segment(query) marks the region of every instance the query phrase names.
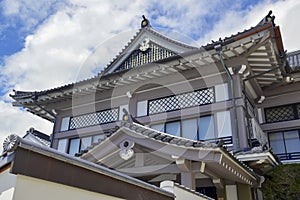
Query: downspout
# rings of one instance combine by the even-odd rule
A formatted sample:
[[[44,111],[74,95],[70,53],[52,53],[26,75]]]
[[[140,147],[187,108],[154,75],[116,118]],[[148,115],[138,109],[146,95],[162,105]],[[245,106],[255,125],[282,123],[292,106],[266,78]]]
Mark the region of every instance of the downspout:
[[[38,97],[37,93],[35,92],[36,93],[32,96],[33,102],[35,105],[44,111],[48,114],[52,116],[54,119],[53,124],[54,122],[52,133],[50,145],[50,148],[54,147],[53,146],[53,140],[55,131],[56,119],[56,115],[55,115],[51,112],[47,110],[37,103]]]
[[[224,68],[227,74],[230,79],[230,90],[232,98],[233,111],[234,123],[234,128],[235,138],[233,142],[234,142],[234,146],[236,147],[236,151],[239,151],[240,149],[239,137],[238,130],[237,116],[236,105],[236,101],[234,85],[234,81],[233,77],[230,72],[224,61],[224,60],[221,54],[222,52],[222,46],[220,42],[218,45],[217,43],[214,47],[218,55],[222,65]]]

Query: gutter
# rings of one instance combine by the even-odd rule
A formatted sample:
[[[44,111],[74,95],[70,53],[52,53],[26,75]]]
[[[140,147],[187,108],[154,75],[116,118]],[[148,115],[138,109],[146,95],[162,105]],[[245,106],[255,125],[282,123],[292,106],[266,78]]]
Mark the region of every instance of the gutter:
[[[237,117],[236,104],[236,100],[234,86],[234,82],[233,77],[230,72],[224,61],[224,60],[221,54],[222,52],[222,45],[220,41],[219,43],[214,46],[214,47],[225,70],[227,74],[230,79],[230,90],[232,98],[233,111],[234,123],[234,128],[235,138],[233,142],[234,142],[234,146],[236,147],[236,151],[238,151],[240,148],[239,138],[238,129]]]

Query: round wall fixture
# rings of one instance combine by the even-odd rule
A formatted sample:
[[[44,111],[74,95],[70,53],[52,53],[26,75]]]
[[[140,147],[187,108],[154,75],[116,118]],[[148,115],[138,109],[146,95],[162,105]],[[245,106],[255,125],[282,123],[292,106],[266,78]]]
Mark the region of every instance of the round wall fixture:
[[[121,149],[129,149],[133,148],[135,143],[133,141],[129,140],[124,140],[124,141],[119,144],[121,145],[119,145]]]
[[[19,136],[15,135],[16,134],[12,134],[10,135],[6,138],[5,139],[3,143],[3,151],[6,152],[13,152],[17,147],[20,141],[20,140]]]
[[[131,149],[122,149],[119,153],[120,157],[125,160],[127,160],[131,158],[134,154],[134,151]]]

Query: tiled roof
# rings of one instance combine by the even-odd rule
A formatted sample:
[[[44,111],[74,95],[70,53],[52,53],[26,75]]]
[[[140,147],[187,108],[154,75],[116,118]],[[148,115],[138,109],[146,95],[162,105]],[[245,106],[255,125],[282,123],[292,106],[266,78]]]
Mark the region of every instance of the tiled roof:
[[[24,139],[17,136],[17,139],[12,143],[13,147],[11,147],[12,151],[6,152],[0,156],[0,168],[6,165],[14,159],[12,155],[18,147],[19,148],[28,149],[28,150],[39,153],[58,160],[62,160],[73,165],[75,165],[109,176],[113,177],[121,181],[151,190],[159,192],[168,195],[172,196],[174,195],[160,188],[150,184],[122,173],[105,167],[76,157],[70,155],[65,153],[63,153],[57,150],[43,145],[39,145],[29,140]]]
[[[185,44],[181,42],[174,40],[159,33],[152,28],[151,27],[147,27],[145,28],[141,28],[125,46],[112,60],[99,74],[99,75],[103,76],[108,68],[122,55],[123,55],[126,50],[135,39],[141,34],[146,31],[151,33],[165,40],[175,44],[191,50],[195,50],[199,49],[199,48]]]
[[[93,150],[116,134],[120,133],[121,130],[127,131],[128,129],[138,134],[140,134],[152,140],[156,140],[156,141],[165,143],[170,145],[174,145],[183,148],[191,148],[196,150],[199,149],[200,151],[204,149],[209,150],[214,150],[219,151],[225,154],[238,165],[258,180],[261,178],[252,169],[239,159],[233,154],[227,151],[225,147],[218,145],[214,143],[198,141],[188,139],[171,135],[163,132],[158,131],[137,123],[128,121],[121,121],[118,127],[111,131],[111,132],[106,138],[102,139],[90,146],[86,149],[81,151],[74,156],[79,157],[83,157],[89,154]]]
[[[203,194],[189,188],[176,182],[173,184],[180,188],[185,190],[196,195],[208,200],[214,200],[214,199],[207,196]]]
[[[35,128],[30,128],[27,132],[25,136],[22,138],[25,138],[26,139],[29,135],[33,137],[42,144],[46,146],[50,147],[50,136],[43,133],[34,129]]]
[[[135,123],[130,123],[125,121],[121,121],[119,126],[112,130],[110,134],[107,134],[107,137],[99,140],[98,142],[93,144],[86,149],[81,151],[74,156],[78,156],[77,157],[81,156],[86,153],[91,149],[103,142],[105,140],[109,139],[109,137],[115,133],[118,129],[125,128],[129,128],[129,129],[139,133],[151,139],[157,140],[165,143],[172,144],[180,146],[188,147],[203,148],[218,148],[220,147],[216,144],[208,142],[205,142],[187,139],[182,137],[178,137],[170,134],[158,131],[142,125]]]
[[[257,25],[241,32],[239,32],[228,37],[222,38],[224,39],[220,38],[217,42],[212,40],[212,42],[205,45],[204,45],[200,48],[193,47],[176,41],[169,38],[161,34],[150,28],[147,28],[147,31],[149,31],[154,34],[158,35],[164,39],[168,40],[169,41],[188,48],[191,49],[190,53],[196,53],[199,51],[203,51],[200,49],[203,48],[206,50],[210,50],[214,49],[215,45],[218,44],[222,44],[222,46],[224,46],[231,43],[239,40],[252,34],[258,34],[258,32],[265,30],[271,27],[272,27],[272,22],[267,22],[265,23],[260,23]],[[97,75],[91,78],[68,84],[58,87],[45,90],[36,92],[14,91],[16,93],[10,95],[13,99],[18,100],[16,99],[30,98],[35,94],[39,95],[67,89],[72,89],[75,84],[79,85],[89,83],[93,81],[98,81],[107,77],[111,75],[112,74],[108,74],[104,76],[103,76],[105,69]],[[140,29],[136,34],[120,53],[117,55],[121,55],[132,41],[137,37],[140,32],[144,30],[145,29]],[[110,66],[115,60],[118,56],[116,56],[107,66],[106,68]],[[127,72],[125,71],[124,71],[120,73]],[[172,56],[175,57],[177,56]]]

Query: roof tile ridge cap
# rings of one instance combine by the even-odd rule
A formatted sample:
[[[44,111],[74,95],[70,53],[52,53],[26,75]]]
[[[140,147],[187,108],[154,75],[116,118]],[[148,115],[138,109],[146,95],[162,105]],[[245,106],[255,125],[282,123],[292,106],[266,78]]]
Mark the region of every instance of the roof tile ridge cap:
[[[182,42],[178,40],[168,37],[165,35],[161,33],[160,33],[151,27],[150,26],[147,30],[155,35],[156,35],[163,38],[163,39],[167,39],[166,40],[179,45],[181,46],[195,50],[200,48],[201,47],[197,47],[184,43],[186,42]]]
[[[268,27],[267,28],[271,27],[270,23],[265,23],[267,24],[258,24],[254,26],[252,26],[249,28],[243,30],[243,31],[232,34],[230,36],[226,36],[221,39],[222,40],[225,42],[239,36],[241,36],[246,33],[250,31],[255,30],[264,26]],[[218,42],[218,40],[216,41],[211,40],[213,41],[211,42],[203,45],[202,44],[200,48],[205,48],[209,46],[213,45],[217,42]],[[258,33],[262,31],[257,32],[256,30],[256,33]]]
[[[141,128],[147,129],[147,130],[156,132],[162,135],[169,136],[173,137],[174,138],[188,142],[199,143],[199,142],[205,145],[206,143],[207,145],[207,143],[211,145],[211,147],[217,147],[217,145],[213,143],[209,142],[204,142],[196,140],[194,140],[178,136],[173,135],[163,132],[153,129],[149,127],[147,127],[143,125],[133,122],[128,124],[134,124],[132,125],[139,126]]]
[[[183,185],[176,182],[174,182],[174,186],[175,185],[181,188],[189,191],[193,193],[194,194],[196,194],[202,197],[204,197],[209,200],[215,200],[213,198],[206,196],[206,195],[196,191]]]

